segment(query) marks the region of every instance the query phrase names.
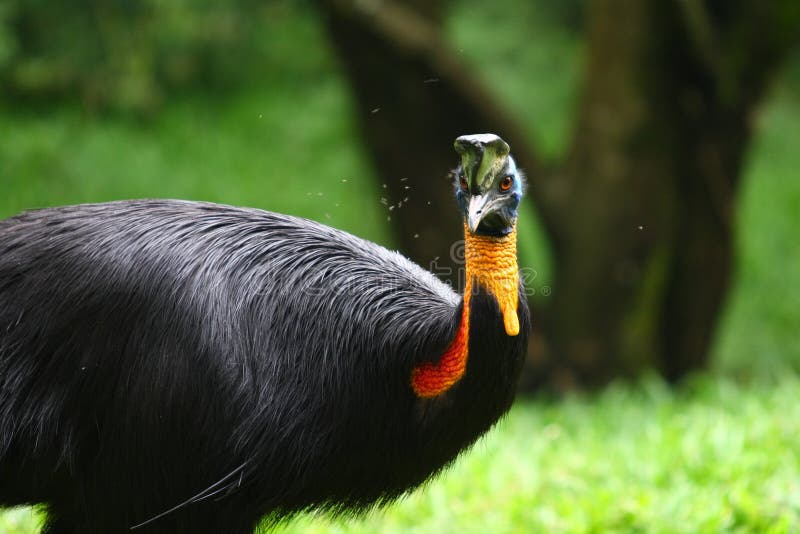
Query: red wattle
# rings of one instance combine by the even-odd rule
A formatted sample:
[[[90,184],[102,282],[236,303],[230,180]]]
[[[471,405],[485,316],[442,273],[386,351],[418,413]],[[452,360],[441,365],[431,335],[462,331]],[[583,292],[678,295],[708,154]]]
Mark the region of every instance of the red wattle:
[[[426,362],[413,370],[411,380],[414,391],[420,398],[430,398],[442,394],[455,384],[465,374],[468,352],[469,312],[465,302],[461,322],[454,338],[437,363]]]

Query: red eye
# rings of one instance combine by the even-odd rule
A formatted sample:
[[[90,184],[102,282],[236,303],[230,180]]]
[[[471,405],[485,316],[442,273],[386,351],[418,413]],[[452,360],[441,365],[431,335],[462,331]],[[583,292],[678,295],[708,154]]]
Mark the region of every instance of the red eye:
[[[511,187],[513,183],[514,180],[512,176],[505,176],[501,181],[499,186],[501,191],[508,191]]]
[[[463,191],[467,191],[468,189],[468,184],[464,176],[460,176],[460,178],[459,180],[460,186]]]

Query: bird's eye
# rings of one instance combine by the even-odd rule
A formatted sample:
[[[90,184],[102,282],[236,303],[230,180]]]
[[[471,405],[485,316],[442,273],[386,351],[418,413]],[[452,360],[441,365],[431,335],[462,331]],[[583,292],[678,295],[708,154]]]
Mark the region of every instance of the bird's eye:
[[[511,187],[513,184],[514,180],[512,176],[505,176],[501,181],[499,186],[501,191],[508,191]]]
[[[468,189],[468,185],[467,181],[463,175],[462,174],[459,178],[460,187],[463,191],[467,191]]]

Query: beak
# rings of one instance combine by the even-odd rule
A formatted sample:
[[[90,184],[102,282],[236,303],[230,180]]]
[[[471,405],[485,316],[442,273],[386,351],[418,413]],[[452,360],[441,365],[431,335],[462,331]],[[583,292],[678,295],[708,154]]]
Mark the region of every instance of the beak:
[[[467,223],[470,232],[475,233],[482,219],[486,214],[486,208],[489,201],[488,197],[485,195],[474,195],[470,200],[468,211]]]

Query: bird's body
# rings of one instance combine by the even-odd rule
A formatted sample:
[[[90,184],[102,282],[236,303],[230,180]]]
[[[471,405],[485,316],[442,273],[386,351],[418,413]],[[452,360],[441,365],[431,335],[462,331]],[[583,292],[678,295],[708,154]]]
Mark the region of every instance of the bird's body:
[[[493,273],[492,264],[482,265],[480,240],[474,239],[468,299],[397,253],[312,221],[257,210],[186,201],[126,201],[32,211],[0,223],[0,506],[46,502],[53,515],[47,532],[121,532],[138,525],[145,532],[249,532],[261,516],[277,518],[307,508],[355,511],[390,500],[425,481],[481,436],[511,405],[527,339],[529,316],[517,280],[485,280],[480,273]],[[498,251],[516,245],[508,238],[488,240]],[[460,361],[461,369],[450,370],[447,354]]]

